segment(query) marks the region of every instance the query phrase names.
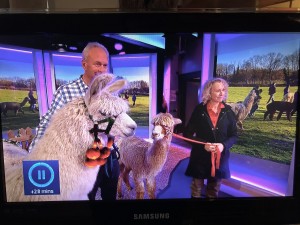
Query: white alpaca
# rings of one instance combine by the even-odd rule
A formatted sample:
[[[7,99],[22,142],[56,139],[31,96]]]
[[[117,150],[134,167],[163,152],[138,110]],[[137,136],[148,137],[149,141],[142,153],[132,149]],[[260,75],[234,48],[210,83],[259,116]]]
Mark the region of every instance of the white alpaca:
[[[286,94],[285,94],[282,100],[282,101],[289,102],[293,103],[294,99],[294,93],[290,92]]]
[[[9,166],[5,172],[7,199],[8,202],[22,201],[50,201],[73,200],[88,200],[87,194],[93,187],[99,168],[98,166],[92,168],[85,166],[86,152],[92,145],[95,137],[88,131],[93,127],[94,123],[109,117],[114,119],[115,121],[109,133],[110,135],[123,137],[133,135],[137,126],[135,122],[126,114],[129,108],[128,103],[118,97],[117,92],[123,88],[126,83],[126,80],[115,80],[113,74],[101,74],[95,78],[85,96],[71,101],[53,115],[44,135],[36,144],[30,153],[26,155],[19,154],[22,161],[40,160],[53,160],[58,161],[59,167],[59,180],[60,194],[54,195],[24,195],[24,182],[22,170],[22,164],[15,165],[20,159],[16,159],[12,160],[10,149],[4,149],[5,165]],[[108,122],[99,123],[99,129],[106,129]]]
[[[181,119],[174,118],[170,113],[159,113],[151,122],[154,127],[152,131],[152,136],[153,142],[152,144],[139,137],[133,136],[120,139],[119,147],[120,155],[119,164],[120,162],[120,175],[118,183],[118,197],[122,198],[122,180],[125,183],[128,190],[132,190],[129,180],[129,174],[131,170],[136,190],[136,199],[143,199],[145,191],[144,185],[144,181],[146,181],[146,186],[150,199],[154,199],[156,188],[155,178],[163,167],[166,161],[172,137],[173,130],[175,125],[181,123]]]
[[[243,102],[231,103],[226,103],[231,106],[232,109],[236,116],[237,123],[237,127],[242,130],[244,130],[243,126],[243,122],[247,117],[252,107],[255,100],[256,96],[255,90],[251,90],[249,94],[248,94]]]

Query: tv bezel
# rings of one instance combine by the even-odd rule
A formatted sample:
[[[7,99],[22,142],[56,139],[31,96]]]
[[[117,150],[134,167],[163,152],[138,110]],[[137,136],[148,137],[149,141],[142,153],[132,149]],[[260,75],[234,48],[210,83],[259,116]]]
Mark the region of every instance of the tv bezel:
[[[25,223],[37,224],[42,222],[44,224],[68,222],[82,222],[86,224],[176,224],[290,224],[300,223],[300,183],[295,181],[300,181],[299,133],[297,129],[294,169],[294,187],[293,196],[281,197],[222,198],[216,199],[172,199],[138,200],[96,201],[48,202],[29,202],[7,203],[5,199],[5,191],[2,153],[1,157],[1,181],[0,190],[2,194],[0,198],[1,206],[1,219],[8,221],[12,224]],[[175,12],[171,11],[157,12],[106,12],[108,11],[67,13],[61,12],[8,12],[0,13],[0,21],[6,22],[1,24],[0,35],[27,35],[43,33],[57,33],[73,35],[103,33],[141,33],[160,32],[164,33],[181,32],[241,32],[300,32],[300,12],[260,12],[240,10],[224,11],[202,10],[190,12]],[[297,116],[297,128],[299,127],[299,116]]]

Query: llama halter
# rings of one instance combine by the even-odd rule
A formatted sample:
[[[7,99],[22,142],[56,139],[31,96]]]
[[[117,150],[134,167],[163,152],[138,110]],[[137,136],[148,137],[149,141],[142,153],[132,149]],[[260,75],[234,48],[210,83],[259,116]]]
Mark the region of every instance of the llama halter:
[[[98,165],[100,166],[105,164],[107,162],[107,158],[111,155],[111,148],[113,147],[116,151],[117,152],[118,150],[114,144],[114,137],[110,135],[109,134],[110,131],[115,121],[115,120],[110,117],[104,119],[99,121],[94,121],[91,115],[89,115],[89,117],[94,123],[94,124],[93,128],[89,130],[90,133],[94,135],[94,141],[91,148],[89,148],[86,152],[85,165],[88,167],[94,167]],[[107,146],[103,146],[98,136],[98,133],[104,133],[106,134],[108,139],[107,144]],[[108,124],[105,130],[99,128],[99,124],[104,123],[105,123],[108,122]]]
[[[172,128],[168,126],[156,123],[153,125],[157,126],[157,125],[161,126],[164,130],[165,131],[165,135],[164,138],[169,139],[170,139],[170,136],[171,138],[173,131],[172,133]]]

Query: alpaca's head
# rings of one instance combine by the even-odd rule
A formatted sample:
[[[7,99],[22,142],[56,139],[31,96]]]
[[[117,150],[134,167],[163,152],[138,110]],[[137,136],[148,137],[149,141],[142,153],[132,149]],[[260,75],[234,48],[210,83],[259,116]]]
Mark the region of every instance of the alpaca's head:
[[[94,121],[100,121],[109,118],[113,119],[114,121],[113,125],[109,133],[110,135],[124,137],[134,135],[137,125],[133,119],[129,117],[127,113],[129,109],[128,103],[118,96],[119,91],[123,89],[127,83],[125,79],[116,79],[113,74],[106,73],[97,75],[92,82],[84,98],[90,118]],[[107,128],[108,122],[99,123],[99,128],[104,130]]]
[[[159,113],[153,118],[151,122],[154,127],[152,131],[152,137],[154,140],[158,140],[163,138],[165,137],[169,138],[172,135],[174,128],[175,125],[182,123],[181,119],[175,118],[169,113]]]

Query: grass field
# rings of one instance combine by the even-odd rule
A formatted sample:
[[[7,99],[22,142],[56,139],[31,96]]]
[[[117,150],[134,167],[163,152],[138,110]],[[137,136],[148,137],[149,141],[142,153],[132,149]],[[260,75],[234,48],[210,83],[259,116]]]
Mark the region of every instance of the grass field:
[[[268,87],[263,87],[262,98],[260,102],[258,110],[256,112],[254,117],[248,118],[244,121],[244,126],[245,130],[239,133],[238,143],[232,148],[232,152],[248,155],[286,164],[290,164],[296,133],[296,114],[292,117],[292,122],[288,121],[284,113],[279,121],[275,120],[271,121],[267,120],[263,121],[263,116],[266,109],[266,103],[269,97],[268,92]],[[232,102],[243,101],[252,88],[250,87],[230,87],[229,89],[228,102]],[[282,100],[284,87],[277,87],[277,91],[274,97],[277,100]],[[290,91],[295,92],[298,87],[291,87]]]
[[[137,124],[139,126],[149,126],[149,96],[145,96],[137,95],[135,107],[132,104],[131,95],[129,99],[130,108],[130,112],[128,113],[133,119]]]

